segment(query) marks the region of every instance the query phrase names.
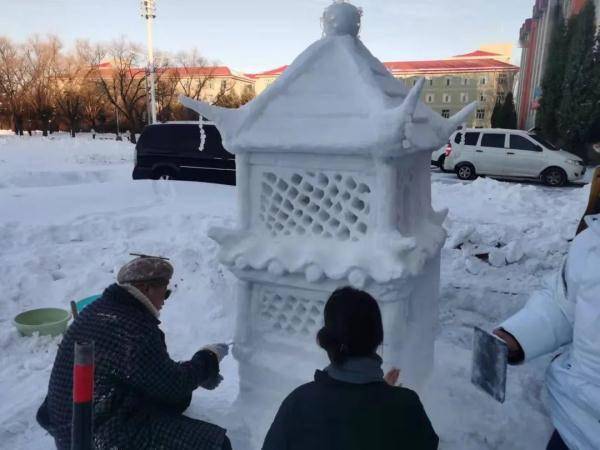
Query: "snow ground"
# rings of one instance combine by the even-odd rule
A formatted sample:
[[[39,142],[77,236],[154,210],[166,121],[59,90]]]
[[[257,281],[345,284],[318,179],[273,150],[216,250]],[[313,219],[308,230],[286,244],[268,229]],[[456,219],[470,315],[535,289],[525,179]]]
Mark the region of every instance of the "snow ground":
[[[234,277],[216,263],[216,244],[205,235],[208,226],[233,224],[235,213],[235,196],[233,187],[183,182],[131,181],[133,145],[109,140],[93,140],[88,136],[19,137],[0,135],[0,281],[4,294],[0,306],[0,449],[51,449],[52,441],[35,422],[35,413],[45,394],[58,340],[41,337],[23,338],[13,329],[12,318],[23,310],[40,306],[68,306],[68,301],[97,293],[113,281],[117,270],[133,251],[170,256],[176,266],[175,293],[161,317],[172,357],[186,359],[206,343],[231,339],[234,325]],[[460,183],[453,175],[434,172],[432,176],[433,207],[451,209],[445,225],[450,235],[442,256],[442,280],[439,336],[436,343],[436,368],[421,396],[441,440],[440,449],[466,450],[543,448],[552,430],[544,407],[543,375],[551,356],[509,370],[507,401],[501,406],[470,385],[470,354],[473,325],[489,328],[518,309],[544,276],[557,268],[565,253],[587,200],[588,187],[552,189],[537,185],[501,182],[489,179]],[[213,421],[231,430],[237,450],[251,450],[239,441],[239,424],[231,420],[231,409],[237,393],[237,368],[234,359],[227,357],[222,368],[225,380],[216,392],[196,391],[188,415]],[[488,263],[471,255],[489,252]]]

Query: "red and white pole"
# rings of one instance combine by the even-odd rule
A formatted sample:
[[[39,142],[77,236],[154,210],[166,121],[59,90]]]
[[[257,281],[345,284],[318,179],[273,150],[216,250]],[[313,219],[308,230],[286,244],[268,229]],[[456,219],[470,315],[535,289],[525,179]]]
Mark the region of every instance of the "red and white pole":
[[[74,350],[73,383],[73,402],[72,419],[71,442],[71,450],[92,450],[93,424],[93,404],[94,382],[94,342],[85,342],[83,343],[75,343]]]

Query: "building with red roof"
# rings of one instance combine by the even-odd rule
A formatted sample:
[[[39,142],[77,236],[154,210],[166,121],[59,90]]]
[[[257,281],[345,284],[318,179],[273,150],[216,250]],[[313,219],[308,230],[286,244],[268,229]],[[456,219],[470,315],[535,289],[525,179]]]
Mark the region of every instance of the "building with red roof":
[[[519,68],[509,63],[512,51],[512,44],[502,44],[482,48],[472,52],[441,60],[405,61],[384,62],[385,67],[397,78],[403,79],[408,86],[414,85],[419,77],[426,77],[426,83],[421,98],[430,108],[444,116],[449,117],[474,101],[478,102],[477,110],[469,126],[478,127],[490,127],[492,110],[497,100],[503,100],[508,92],[512,91],[515,78]],[[288,66],[283,66],[270,70],[254,74],[256,95],[264,91],[272,82],[286,70]]]

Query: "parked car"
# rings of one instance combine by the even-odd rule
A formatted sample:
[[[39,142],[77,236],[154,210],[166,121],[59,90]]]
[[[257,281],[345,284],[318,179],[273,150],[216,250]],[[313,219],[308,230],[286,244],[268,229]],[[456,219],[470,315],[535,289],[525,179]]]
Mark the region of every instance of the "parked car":
[[[556,147],[537,134],[520,130],[494,129],[468,129],[456,131],[450,138],[451,149],[444,162],[444,168],[449,171],[454,171],[460,179],[467,180],[473,179],[480,175],[488,175],[503,178],[528,179],[537,179],[550,186],[561,186],[568,182],[576,181],[582,178],[586,170],[583,160],[577,156]]]
[[[198,122],[169,122],[165,123],[149,125],[143,131],[136,146],[135,166],[132,175],[134,179],[171,179],[178,180],[199,181],[222,184],[235,185],[235,157],[223,148],[220,134],[214,124],[205,122],[203,126],[205,137],[204,145],[202,149],[200,143],[200,128]]]
[[[431,160],[431,165],[440,168],[444,172],[446,172],[444,165],[445,159],[452,149],[449,141],[448,143],[432,153]]]

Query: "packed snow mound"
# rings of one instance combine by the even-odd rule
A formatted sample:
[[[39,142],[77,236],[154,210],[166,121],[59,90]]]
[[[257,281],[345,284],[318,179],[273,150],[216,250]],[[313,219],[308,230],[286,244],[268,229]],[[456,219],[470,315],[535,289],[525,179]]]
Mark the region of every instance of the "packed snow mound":
[[[15,187],[31,188],[102,183],[114,179],[115,171],[108,170],[110,166],[133,162],[133,147],[130,143],[113,141],[106,135],[97,135],[97,139],[92,139],[90,134],[81,134],[74,139],[67,133],[55,133],[49,137],[5,135],[0,140],[0,188]],[[44,152],[43,148],[52,148],[51,152]]]
[[[49,306],[68,308],[68,301],[97,293],[114,281],[116,270],[134,251],[171,256],[175,267],[174,292],[160,316],[171,356],[177,360],[186,359],[208,342],[230,341],[234,328],[234,278],[217,260],[218,245],[206,235],[212,226],[232,226],[235,219],[235,191],[230,187],[198,183],[131,180],[133,145],[111,141],[93,141],[84,136],[50,139],[0,136],[0,174],[17,178],[39,161],[45,161],[37,170],[46,174],[71,171],[75,165],[82,171],[105,170],[110,173],[105,182],[56,186],[39,177],[27,187],[7,186],[0,190],[0,285],[4,286],[0,312],[0,449],[44,450],[53,447],[53,441],[34,419],[45,394],[59,339],[18,336],[11,319],[25,309]],[[454,175],[434,173],[432,183],[433,207],[450,210],[444,225],[450,236],[442,252],[440,308],[440,328],[436,343],[436,368],[421,397],[444,450],[528,450],[545,446],[553,429],[546,411],[543,378],[552,355],[517,367],[509,367],[506,403],[500,405],[470,384],[470,369],[473,325],[489,329],[519,309],[544,276],[559,268],[587,202],[589,188],[550,189],[540,186],[481,179],[467,183],[458,182]],[[237,450],[251,450],[234,415],[239,378],[237,362],[228,356],[220,369],[225,379],[216,391],[197,390],[185,415],[206,420],[227,428]],[[523,249],[524,256],[516,262],[497,267],[472,256],[458,245],[471,242],[475,245],[495,247],[496,243]],[[298,360],[290,362],[289,369],[307,371],[319,368]],[[471,260],[480,270],[477,276],[469,271]]]

